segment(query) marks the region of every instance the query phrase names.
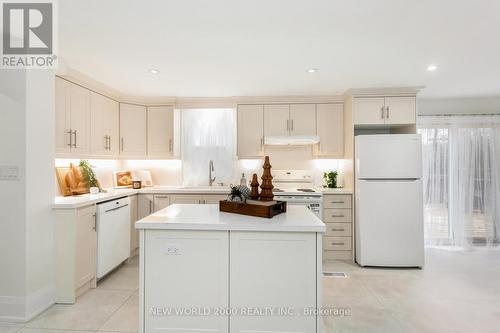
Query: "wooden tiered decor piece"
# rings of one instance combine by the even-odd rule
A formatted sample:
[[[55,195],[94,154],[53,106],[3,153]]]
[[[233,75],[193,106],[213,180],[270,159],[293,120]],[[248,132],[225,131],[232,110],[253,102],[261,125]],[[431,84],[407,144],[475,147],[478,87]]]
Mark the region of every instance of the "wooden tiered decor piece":
[[[272,191],[274,187],[272,183],[271,167],[272,167],[269,161],[269,156],[265,156],[265,159],[263,167],[263,174],[261,178],[262,180],[261,188],[262,190],[260,194],[260,200],[263,201],[272,201],[274,196]]]
[[[259,192],[258,188],[259,186],[258,177],[256,173],[254,173],[252,177],[252,180],[250,184],[251,188],[250,198],[253,200],[258,200],[259,198]]]

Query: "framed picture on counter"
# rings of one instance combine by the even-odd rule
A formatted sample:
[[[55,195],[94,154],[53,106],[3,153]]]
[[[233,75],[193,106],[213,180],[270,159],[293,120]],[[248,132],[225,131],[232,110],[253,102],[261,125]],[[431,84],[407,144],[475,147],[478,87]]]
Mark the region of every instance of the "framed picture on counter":
[[[132,187],[132,179],[133,181],[132,172],[130,171],[117,171],[113,173],[113,177],[114,187],[117,188],[127,188]]]

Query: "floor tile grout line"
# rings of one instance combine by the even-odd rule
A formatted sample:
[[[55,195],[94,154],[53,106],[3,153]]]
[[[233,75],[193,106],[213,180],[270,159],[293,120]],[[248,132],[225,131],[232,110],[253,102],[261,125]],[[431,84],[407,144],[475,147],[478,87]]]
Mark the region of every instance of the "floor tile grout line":
[[[133,297],[136,292],[135,291],[130,295],[129,295],[121,305],[114,311],[110,314],[110,315],[104,322],[96,331],[96,332],[100,330],[113,316],[116,313]]]

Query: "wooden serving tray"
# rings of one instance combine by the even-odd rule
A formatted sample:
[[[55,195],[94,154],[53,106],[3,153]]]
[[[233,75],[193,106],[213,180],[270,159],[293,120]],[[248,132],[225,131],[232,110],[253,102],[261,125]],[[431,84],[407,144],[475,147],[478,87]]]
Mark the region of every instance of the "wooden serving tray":
[[[286,201],[279,201],[275,204],[270,206],[257,205],[244,203],[240,202],[232,202],[225,200],[221,200],[219,203],[219,211],[239,214],[267,218],[271,218],[279,214],[286,212],[287,206]]]

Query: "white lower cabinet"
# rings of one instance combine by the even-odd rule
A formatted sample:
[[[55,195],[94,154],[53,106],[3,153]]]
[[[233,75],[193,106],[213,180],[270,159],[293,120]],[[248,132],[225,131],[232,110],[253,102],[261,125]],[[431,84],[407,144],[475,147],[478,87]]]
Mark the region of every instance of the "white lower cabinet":
[[[96,205],[89,206],[76,209],[64,209],[55,211],[55,229],[54,227],[56,278],[56,303],[74,303],[77,297],[89,289],[96,287]]]
[[[301,315],[304,307],[312,309],[316,307],[317,287],[316,276],[316,233],[278,233],[256,232],[236,232],[231,232],[230,241],[230,302],[231,308],[249,308],[262,309],[271,308],[284,311],[281,315],[251,316],[247,315],[231,316],[230,321],[230,333],[257,332],[275,333],[284,332],[310,333],[316,331],[316,317],[311,315]],[[290,315],[289,311],[294,311],[300,315]]]
[[[135,229],[135,223],[138,219],[138,195],[134,195],[129,197],[130,201],[130,220],[131,224],[130,237],[130,248],[131,256],[135,255],[137,249],[139,245],[138,238],[138,230]]]
[[[153,208],[154,206],[154,212],[155,212],[162,209],[167,207],[171,204],[170,201],[170,196],[168,195],[160,194],[158,195],[154,195],[154,203]]]
[[[138,220],[150,215],[154,212],[154,195],[150,194],[139,194],[138,197]]]
[[[182,332],[281,333],[285,332],[308,333],[318,332],[318,317],[314,315],[303,315],[305,308],[312,310],[322,303],[317,294],[321,287],[321,236],[313,232],[216,231],[202,230],[148,230],[141,230],[141,279],[140,288],[144,298],[141,302],[141,315],[139,332]],[[181,311],[209,311],[200,316]],[[252,315],[249,311],[273,311],[263,315]]]
[[[203,332],[224,333],[228,332],[228,317],[223,315],[215,315],[205,316],[182,314],[175,314],[175,311],[188,311],[195,308],[224,309],[228,307],[228,261],[229,233],[225,231],[203,231],[160,230],[145,232],[145,251],[148,255],[148,262],[154,263],[146,266],[143,278],[144,298],[144,323],[143,332],[184,332],[188,333]]]

